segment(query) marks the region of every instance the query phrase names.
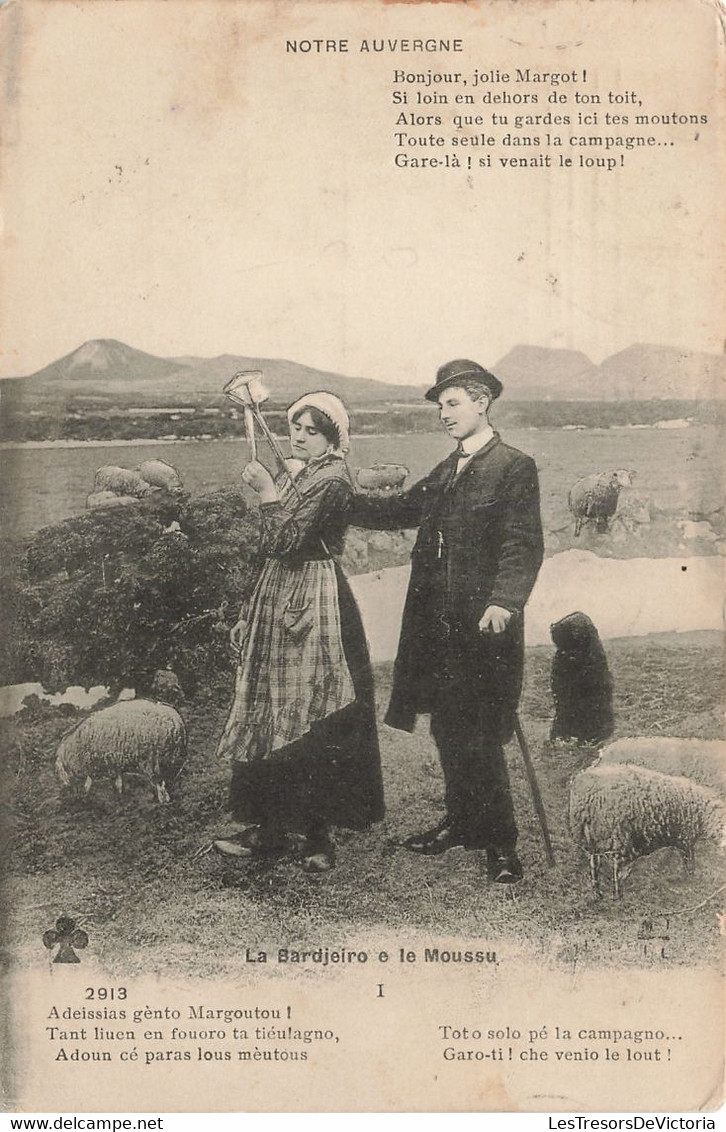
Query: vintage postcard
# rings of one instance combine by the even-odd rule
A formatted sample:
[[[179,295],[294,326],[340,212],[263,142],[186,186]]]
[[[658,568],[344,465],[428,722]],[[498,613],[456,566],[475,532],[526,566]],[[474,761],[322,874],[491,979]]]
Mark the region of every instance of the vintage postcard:
[[[2,1098],[7,1112],[687,1112],[704,1129],[723,1100],[724,773],[723,695],[724,97],[723,9],[705,0],[290,0],[8,1],[0,5],[2,52],[3,343],[0,374],[2,552],[0,673],[3,861]]]

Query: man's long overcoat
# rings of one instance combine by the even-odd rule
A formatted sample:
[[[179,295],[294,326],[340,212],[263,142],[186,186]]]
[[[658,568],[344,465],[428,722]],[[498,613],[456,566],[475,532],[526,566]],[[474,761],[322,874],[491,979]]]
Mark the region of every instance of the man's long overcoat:
[[[503,742],[511,736],[522,683],[524,642],[523,610],[544,557],[537,472],[532,458],[501,442],[497,433],[457,474],[458,454],[454,452],[403,494],[386,498],[357,495],[352,502],[348,520],[355,525],[380,529],[418,527],[395,667],[392,696],[385,722],[400,729],[412,731],[417,713],[434,711],[441,697],[478,696],[484,728]],[[480,633],[478,623],[489,604],[508,609],[514,614],[504,634]]]

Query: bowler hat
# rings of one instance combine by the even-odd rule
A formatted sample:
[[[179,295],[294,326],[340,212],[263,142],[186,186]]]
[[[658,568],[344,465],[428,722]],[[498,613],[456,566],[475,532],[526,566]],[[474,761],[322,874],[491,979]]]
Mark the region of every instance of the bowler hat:
[[[437,401],[443,391],[451,386],[460,386],[466,382],[474,381],[486,387],[493,400],[497,398],[503,390],[503,385],[494,375],[475,362],[467,359],[458,359],[442,365],[438,370],[436,377],[436,384],[426,392],[425,398],[431,401]]]

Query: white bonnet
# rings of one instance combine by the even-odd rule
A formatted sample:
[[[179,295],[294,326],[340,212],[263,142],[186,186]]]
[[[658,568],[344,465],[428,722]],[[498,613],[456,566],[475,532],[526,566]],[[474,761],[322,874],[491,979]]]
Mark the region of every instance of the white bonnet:
[[[306,408],[314,407],[330,419],[337,429],[339,440],[337,450],[346,454],[350,448],[349,419],[348,413],[341,399],[331,393],[324,391],[318,391],[303,395],[287,409],[288,423],[292,423],[294,417],[302,410]]]

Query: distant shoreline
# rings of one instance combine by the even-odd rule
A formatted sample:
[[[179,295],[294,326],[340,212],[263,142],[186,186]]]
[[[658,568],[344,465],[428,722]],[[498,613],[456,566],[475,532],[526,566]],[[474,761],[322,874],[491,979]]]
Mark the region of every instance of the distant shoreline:
[[[212,437],[186,437],[182,438],[170,438],[108,439],[68,440],[61,439],[38,441],[0,441],[0,450],[25,449],[120,447],[146,445],[166,445],[182,443],[197,443],[216,439]],[[233,438],[219,438],[218,442],[246,442],[244,437]]]
[[[247,443],[246,437],[223,437],[217,438],[209,436],[199,437],[162,438],[116,439],[65,440],[61,439],[41,441],[0,441],[0,450],[23,449],[52,449],[56,448],[65,449],[138,446],[151,446],[207,442],[224,443]],[[282,436],[277,438],[281,440],[287,439]]]
[[[208,435],[185,437],[70,440],[65,439],[17,441],[0,441],[0,450],[106,448],[117,447],[207,443],[212,442],[220,444],[247,444],[246,436],[218,437]],[[703,426],[707,422],[684,420],[660,421],[650,424],[640,423],[592,427],[585,425],[562,425],[546,424],[541,426],[525,425],[509,425],[506,431],[524,431],[528,432],[549,431],[603,432],[645,430],[682,429]],[[358,433],[353,441],[387,439],[411,436],[440,435],[440,430],[434,428],[429,432],[408,431],[410,432]],[[286,434],[277,434],[276,439],[284,442],[287,438]]]

